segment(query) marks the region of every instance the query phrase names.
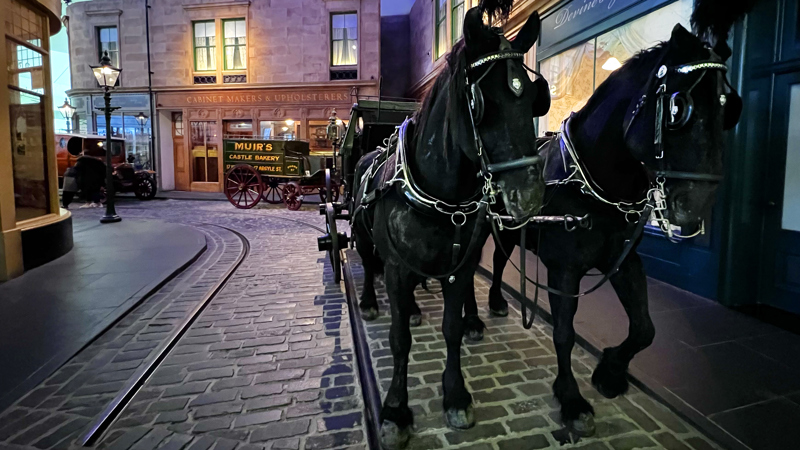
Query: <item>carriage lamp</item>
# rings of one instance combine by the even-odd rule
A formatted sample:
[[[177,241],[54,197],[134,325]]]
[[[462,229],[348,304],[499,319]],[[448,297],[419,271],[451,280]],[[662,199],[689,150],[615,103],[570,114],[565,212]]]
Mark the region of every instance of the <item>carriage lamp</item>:
[[[66,120],[67,126],[67,130],[66,128],[67,133],[71,133],[72,118],[76,110],[69,102],[68,98],[65,98],[64,104],[58,107],[58,109]]]
[[[103,111],[105,115],[106,135],[105,151],[106,167],[106,211],[104,216],[100,220],[101,223],[113,223],[121,221],[115,210],[115,196],[113,180],[111,133],[111,112],[119,108],[115,107],[111,107],[111,100],[110,91],[115,85],[122,70],[111,65],[111,61],[107,51],[105,51],[98,66],[90,66],[97,81],[104,91],[104,107],[96,109]]]

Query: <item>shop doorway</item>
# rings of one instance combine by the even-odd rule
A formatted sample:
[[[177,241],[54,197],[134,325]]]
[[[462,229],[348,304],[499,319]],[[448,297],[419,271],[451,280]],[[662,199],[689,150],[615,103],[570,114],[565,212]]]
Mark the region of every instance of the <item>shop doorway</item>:
[[[773,117],[768,148],[767,173],[771,174],[766,179],[766,212],[764,218],[762,255],[761,260],[762,272],[759,296],[761,302],[800,315],[800,173],[797,169],[800,165],[800,72],[788,73],[775,76],[771,117]]]
[[[172,112],[172,135],[175,181],[175,190],[186,191],[190,189],[190,179],[188,171],[187,155],[186,152],[183,116],[183,112]]]
[[[218,131],[217,121],[191,121],[190,126],[190,149],[189,153],[190,159],[189,163],[191,179],[191,191],[218,192],[220,189],[219,183],[220,175],[220,157],[219,153],[220,141],[220,135]]]

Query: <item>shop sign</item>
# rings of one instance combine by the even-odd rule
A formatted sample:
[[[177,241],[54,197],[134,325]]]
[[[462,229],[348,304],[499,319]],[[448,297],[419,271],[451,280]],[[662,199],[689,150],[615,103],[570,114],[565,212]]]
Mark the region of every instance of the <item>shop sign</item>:
[[[563,40],[623,11],[633,5],[641,2],[644,0],[572,0],[563,6],[550,13],[542,19],[542,28],[540,42],[541,48],[546,48]]]
[[[251,166],[263,175],[300,175],[300,164],[298,158],[285,155],[287,149],[296,153],[298,144],[308,146],[306,142],[292,141],[239,140],[223,140],[223,162],[225,171],[239,164],[246,164]]]
[[[306,90],[301,92],[295,91],[277,91],[256,90],[245,92],[203,92],[169,93],[158,94],[158,107],[195,107],[218,106],[238,106],[242,105],[263,106],[268,106],[284,104],[305,104],[325,106],[351,102],[350,90],[341,90],[337,91],[323,90],[318,91]]]

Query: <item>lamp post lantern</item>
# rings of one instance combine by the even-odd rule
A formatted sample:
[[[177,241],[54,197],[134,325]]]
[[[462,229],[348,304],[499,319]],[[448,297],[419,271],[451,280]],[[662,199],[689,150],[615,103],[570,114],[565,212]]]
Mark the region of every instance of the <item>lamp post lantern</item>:
[[[142,139],[144,138],[145,128],[145,126],[149,118],[142,112],[139,113],[139,114],[135,116],[135,118],[140,125],[140,134]],[[136,151],[136,149],[133,150]]]
[[[67,133],[71,133],[72,118],[76,110],[69,102],[68,98],[65,98],[64,104],[58,107],[58,109],[66,120],[67,124]]]
[[[98,66],[90,66],[99,84],[104,89],[104,108],[96,108],[105,112],[106,137],[105,151],[106,161],[106,212],[99,222],[104,223],[112,223],[121,221],[115,210],[115,195],[113,181],[112,152],[113,150],[111,136],[111,112],[119,108],[110,106],[111,97],[109,92],[115,85],[120,74],[121,69],[112,66],[107,50],[105,51]]]

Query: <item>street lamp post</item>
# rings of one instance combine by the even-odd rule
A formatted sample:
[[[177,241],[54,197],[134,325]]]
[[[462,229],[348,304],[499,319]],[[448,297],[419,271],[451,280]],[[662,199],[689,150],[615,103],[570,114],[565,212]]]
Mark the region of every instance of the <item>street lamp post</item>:
[[[58,108],[62,115],[66,119],[67,125],[67,133],[71,133],[72,118],[76,110],[69,102],[68,98],[65,98],[65,103]]]
[[[337,151],[340,144],[339,140],[341,136],[341,131],[342,121],[337,117],[337,113],[334,108],[331,115],[329,118],[329,123],[326,130],[327,138],[331,141],[333,149],[333,168],[335,171],[336,167]]]
[[[135,118],[140,125],[141,136],[143,139],[145,130],[145,126],[148,120],[148,116],[146,115],[142,112],[139,113],[139,114],[135,116]]]
[[[98,66],[90,66],[99,84],[104,90],[104,108],[96,108],[105,112],[106,138],[105,150],[106,156],[106,212],[99,222],[104,223],[112,223],[121,221],[121,218],[116,213],[114,204],[115,196],[113,181],[112,153],[111,128],[111,112],[119,108],[110,106],[111,97],[110,91],[116,83],[121,71],[121,69],[112,66],[107,50],[105,51]]]

